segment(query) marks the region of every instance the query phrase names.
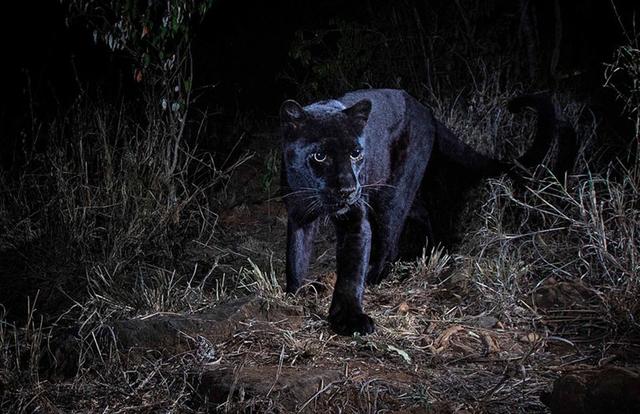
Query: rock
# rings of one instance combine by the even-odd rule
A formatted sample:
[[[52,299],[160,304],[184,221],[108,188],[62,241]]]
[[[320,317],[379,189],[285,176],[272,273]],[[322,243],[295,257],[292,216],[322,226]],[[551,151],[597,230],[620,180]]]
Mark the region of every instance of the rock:
[[[236,370],[229,368],[218,368],[205,371],[202,375],[197,389],[200,396],[211,404],[218,404],[228,401],[240,402],[249,400],[255,397],[260,398],[269,395],[278,398],[274,398],[286,412],[297,412],[312,398],[322,390],[333,382],[338,382],[343,375],[340,371],[299,365],[294,367],[261,366],[253,367],[246,366]],[[312,412],[313,404],[309,403],[305,408],[306,412]]]
[[[592,370],[566,374],[555,381],[551,392],[543,394],[541,398],[542,402],[550,408],[553,414],[625,414],[640,413],[640,375],[625,369],[614,367],[609,367],[598,370]]]
[[[197,346],[192,339],[202,337],[212,344],[220,343],[230,337],[239,329],[246,329],[246,326],[240,327],[240,323],[278,322],[290,329],[298,329],[302,322],[303,310],[301,306],[287,306],[269,303],[265,300],[254,297],[244,297],[217,305],[208,312],[200,314],[173,314],[161,313],[142,318],[116,321],[95,331],[95,335],[101,347],[108,345],[104,348],[96,349],[94,341],[84,348],[92,353],[83,354],[84,357],[106,351],[114,339],[118,350],[123,352],[132,360],[143,353],[129,351],[142,350],[157,350],[169,356],[192,350]],[[52,340],[51,352],[40,361],[43,372],[68,377],[73,375],[77,369],[78,356],[82,346],[81,334],[78,327],[63,331]]]
[[[498,323],[500,321],[496,318],[492,316],[486,315],[478,317],[478,318],[476,322],[476,326],[486,329],[491,329],[495,327]]]
[[[119,350],[125,350],[137,348],[170,350],[172,354],[188,350],[190,345],[187,337],[203,336],[213,343],[220,342],[229,337],[237,330],[240,322],[261,322],[286,321],[289,327],[296,328],[301,324],[303,312],[302,307],[290,307],[268,304],[262,299],[245,297],[218,305],[206,313],[186,315],[174,314],[161,314],[141,319],[133,319],[114,322],[110,327],[116,335]]]
[[[410,307],[406,301],[403,301],[398,307],[398,313],[401,314],[406,314],[410,311]]]
[[[541,309],[548,309],[556,307],[560,307],[566,309],[574,307],[583,307],[594,301],[598,296],[580,281],[558,281],[554,278],[549,278],[539,287],[534,292],[532,296],[528,301],[536,308]]]

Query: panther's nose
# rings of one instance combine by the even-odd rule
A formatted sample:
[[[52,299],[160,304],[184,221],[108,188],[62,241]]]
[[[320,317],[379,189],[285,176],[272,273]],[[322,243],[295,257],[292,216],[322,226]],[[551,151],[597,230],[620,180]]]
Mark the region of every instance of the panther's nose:
[[[352,186],[343,187],[338,190],[338,195],[341,199],[346,200],[350,199],[351,198],[355,195],[357,191],[356,187],[352,185]]]

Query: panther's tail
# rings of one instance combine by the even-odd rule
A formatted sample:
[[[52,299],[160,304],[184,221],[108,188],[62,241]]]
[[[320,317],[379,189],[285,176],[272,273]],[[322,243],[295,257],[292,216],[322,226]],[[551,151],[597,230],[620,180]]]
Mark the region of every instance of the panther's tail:
[[[575,130],[568,122],[560,118],[557,109],[547,94],[535,94],[533,95],[522,95],[511,100],[508,104],[508,108],[512,113],[516,113],[527,107],[533,108],[538,112],[536,137],[533,144],[526,153],[517,159],[517,163],[527,168],[535,167],[543,161],[554,145],[555,153],[552,161],[548,166],[555,175],[559,177],[573,168],[578,151],[578,144]]]
[[[571,168],[576,153],[575,132],[563,121],[558,118],[556,108],[548,94],[533,94],[519,96],[508,102],[508,109],[512,112],[518,112],[527,107],[535,109],[537,113],[537,124],[535,137],[531,146],[522,156],[512,161],[501,161],[481,154],[461,141],[442,123],[436,120],[436,148],[445,158],[473,171],[479,176],[493,176],[512,171],[516,166],[528,169],[533,168],[542,163],[556,141],[558,148],[555,165],[551,166],[554,173],[558,174]]]

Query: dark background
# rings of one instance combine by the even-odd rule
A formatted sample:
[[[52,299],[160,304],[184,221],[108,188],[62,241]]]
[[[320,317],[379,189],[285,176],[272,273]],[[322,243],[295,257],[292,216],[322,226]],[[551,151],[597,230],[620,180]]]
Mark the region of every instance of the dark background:
[[[486,40],[487,52],[503,45],[515,60],[519,60],[530,84],[539,89],[569,88],[585,97],[593,107],[612,108],[607,115],[614,117],[620,112],[601,91],[603,62],[611,60],[614,49],[624,41],[624,35],[611,2],[602,0],[557,1],[561,16],[560,40],[556,38],[556,2],[495,0],[485,2],[461,1],[323,1],[319,2],[218,0],[195,31],[193,43],[195,86],[206,87],[196,103],[211,114],[211,135],[223,136],[241,130],[265,129],[266,125],[273,126],[279,103],[287,97],[310,99],[311,95],[341,94],[340,85],[327,84],[311,91],[305,87],[315,63],[326,60],[335,52],[341,35],[340,30],[325,36],[321,45],[310,48],[312,62],[304,66],[292,56],[292,44],[297,35],[309,38],[322,31],[353,25],[383,33],[393,44],[393,35],[404,30],[407,39],[437,33],[447,33],[439,47],[446,52],[461,48],[456,40],[459,28],[465,26],[465,21],[473,20],[474,31],[461,35],[474,37],[468,44]],[[57,1],[31,1],[5,8],[1,39],[4,75],[0,115],[1,162],[4,169],[19,167],[19,150],[34,121],[46,123],[67,110],[82,89],[102,99],[113,100],[136,97],[138,87],[133,80],[130,62],[124,57],[93,41],[90,30],[78,24],[69,26],[65,24],[64,7]],[[376,87],[403,87],[418,95],[412,86],[421,81],[419,75],[416,79],[400,81],[378,78]],[[629,28],[635,7],[632,2],[615,1],[619,16]],[[437,55],[438,50],[431,50],[436,55],[425,54],[429,59],[442,60],[441,68],[455,64],[452,53]],[[229,144],[227,138],[209,144],[208,150],[225,152]],[[525,35],[523,10],[527,10],[526,18],[535,25],[533,38]],[[559,43],[559,58],[555,74],[550,72],[552,53]],[[375,73],[377,64],[384,65],[383,58],[374,56],[369,66]],[[422,33],[415,30],[415,21],[421,25]],[[557,81],[558,72],[569,80]],[[401,16],[398,22],[386,16]],[[426,68],[413,61],[419,71]],[[470,51],[455,50],[460,56]]]

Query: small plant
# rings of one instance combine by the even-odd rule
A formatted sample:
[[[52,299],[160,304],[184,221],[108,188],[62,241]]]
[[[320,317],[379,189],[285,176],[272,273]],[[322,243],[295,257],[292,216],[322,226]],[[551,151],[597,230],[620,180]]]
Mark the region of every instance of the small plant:
[[[632,41],[630,40],[629,44],[618,47],[615,53],[613,62],[605,65],[605,81],[604,86],[613,89],[616,93],[617,97],[622,101],[630,119],[634,121],[636,131],[640,131],[640,40],[637,39]]]
[[[605,81],[604,86],[614,90],[618,99],[623,102],[624,109],[630,121],[633,122],[635,133],[635,138],[630,141],[631,150],[626,153],[636,158],[627,160],[633,162],[633,174],[637,180],[640,180],[640,35],[634,39],[628,38],[628,44],[618,47],[615,53],[613,62],[605,65]]]
[[[167,73],[181,66],[182,59],[187,56],[194,27],[201,21],[213,4],[213,0],[182,0],[166,2],[150,2],[138,0],[124,2],[115,0],[102,1],[98,0],[61,0],[67,8],[67,24],[82,24],[89,27],[93,32],[94,41],[103,43],[113,51],[126,53],[133,61],[132,74],[137,82],[156,82],[158,74]],[[191,86],[191,80],[186,78],[181,86],[188,92]],[[180,104],[176,101],[172,105]]]
[[[239,271],[238,287],[249,292],[253,292],[267,295],[268,297],[277,298],[282,296],[283,292],[278,281],[278,277],[273,268],[273,265],[270,261],[270,268],[268,272],[261,270],[259,266],[249,258],[249,268],[242,267]]]

